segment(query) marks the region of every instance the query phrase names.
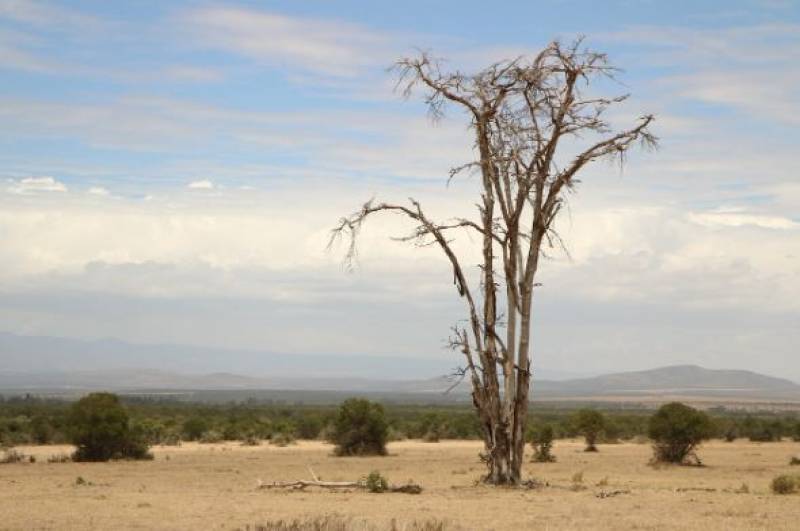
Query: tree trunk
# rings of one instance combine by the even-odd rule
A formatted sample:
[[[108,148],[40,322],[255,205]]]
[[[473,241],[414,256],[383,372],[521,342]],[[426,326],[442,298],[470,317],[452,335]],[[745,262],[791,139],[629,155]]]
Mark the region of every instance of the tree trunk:
[[[484,454],[488,469],[488,473],[484,480],[488,483],[496,485],[517,485],[520,481],[520,471],[519,467],[515,467],[513,456],[514,445],[508,436],[508,432],[503,425],[496,425],[492,431],[493,437],[489,440],[485,441],[487,448],[486,454]]]

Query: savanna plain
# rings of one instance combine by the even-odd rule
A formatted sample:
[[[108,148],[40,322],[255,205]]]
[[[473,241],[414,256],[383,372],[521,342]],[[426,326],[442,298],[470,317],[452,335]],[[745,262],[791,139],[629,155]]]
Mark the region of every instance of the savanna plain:
[[[524,476],[536,479],[536,488],[514,489],[483,486],[477,482],[485,467],[478,458],[481,442],[442,440],[436,444],[410,440],[390,443],[387,457],[333,457],[331,444],[307,440],[287,447],[264,445],[252,447],[234,443],[155,446],[153,461],[120,461],[105,463],[48,462],[48,457],[73,450],[67,446],[28,446],[18,448],[37,461],[3,465],[0,469],[0,529],[254,529],[280,521],[345,521],[348,529],[417,529],[414,525],[432,525],[431,529],[509,530],[516,529],[787,529],[799,529],[800,497],[774,495],[769,484],[775,475],[793,473],[789,458],[800,453],[798,442],[759,443],[710,441],[699,449],[704,466],[650,466],[651,449],[648,444],[628,443],[601,445],[599,453],[586,453],[580,440],[558,440],[554,447],[556,463],[526,463]],[[397,485],[412,480],[425,488],[421,494],[371,493],[360,490],[330,491],[312,487],[303,490],[257,488],[257,484],[310,478],[312,471],[322,480],[355,480],[376,470]]]

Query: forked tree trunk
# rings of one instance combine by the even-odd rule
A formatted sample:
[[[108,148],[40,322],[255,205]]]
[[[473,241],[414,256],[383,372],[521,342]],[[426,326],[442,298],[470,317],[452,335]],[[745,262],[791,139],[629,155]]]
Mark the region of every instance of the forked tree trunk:
[[[334,229],[331,242],[343,234],[350,237],[348,259],[354,258],[357,234],[366,218],[377,212],[395,212],[413,220],[416,228],[405,240],[438,245],[450,262],[457,291],[467,304],[468,326],[455,327],[451,345],[465,355],[465,365],[460,374],[471,382],[473,401],[483,428],[485,448],[482,457],[487,465],[486,482],[499,485],[518,484],[521,480],[531,379],[531,330],[534,289],[543,242],[550,246],[561,244],[552,224],[563,205],[565,191],[574,188],[576,174],[587,164],[600,158],[621,157],[637,140],[655,147],[656,138],[647,129],[654,117],[644,115],[636,127],[614,134],[602,115],[608,107],[626,98],[584,97],[578,84],[615,72],[604,55],[584,50],[580,40],[568,48],[555,41],[536,56],[497,63],[469,77],[459,72],[442,73],[437,63],[424,54],[420,58],[399,60],[397,66],[406,96],[418,85],[427,89],[426,100],[434,116],[441,116],[444,104],[454,104],[466,111],[475,137],[476,159],[451,170],[450,178],[467,169],[480,172],[481,183],[478,220],[461,218],[441,223],[432,221],[413,198],[408,205],[367,202],[359,211],[346,218]],[[477,292],[473,288],[451,243],[453,230],[467,230],[480,237],[482,258]],[[591,133],[601,137],[588,148],[556,159],[560,139],[567,137],[587,138]]]

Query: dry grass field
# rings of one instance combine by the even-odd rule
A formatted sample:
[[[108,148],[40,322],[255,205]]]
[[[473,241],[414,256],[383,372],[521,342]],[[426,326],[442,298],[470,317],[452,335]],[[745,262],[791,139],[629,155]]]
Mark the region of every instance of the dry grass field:
[[[79,463],[47,463],[48,456],[71,450],[67,447],[40,446],[18,448],[37,457],[37,462],[0,465],[0,529],[252,529],[274,520],[340,515],[353,521],[384,527],[394,519],[399,530],[413,521],[444,520],[447,529],[698,529],[709,530],[778,529],[800,529],[800,495],[777,496],[770,492],[769,483],[776,474],[798,471],[788,465],[790,456],[800,454],[800,443],[711,442],[700,450],[706,467],[669,467],[656,469],[647,465],[651,450],[647,444],[604,445],[597,454],[585,454],[579,441],[558,441],[555,446],[556,464],[528,464],[525,473],[549,484],[537,490],[491,488],[474,484],[483,469],[477,457],[479,442],[447,441],[436,443],[405,441],[390,444],[390,456],[382,458],[335,458],[329,445],[308,441],[284,448],[268,446],[244,447],[234,443],[154,448],[155,460],[147,462]],[[324,480],[351,480],[378,469],[395,484],[412,479],[426,488],[421,495],[352,492],[256,490],[257,481],[309,479],[309,465]],[[622,490],[618,495],[604,498],[600,494]]]

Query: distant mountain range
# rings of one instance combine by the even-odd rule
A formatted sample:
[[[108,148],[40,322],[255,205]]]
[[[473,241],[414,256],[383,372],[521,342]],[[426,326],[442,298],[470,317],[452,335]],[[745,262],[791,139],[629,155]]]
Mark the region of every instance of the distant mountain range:
[[[461,361],[457,354],[443,350],[438,356],[420,357],[315,354],[292,354],[266,351],[163,344],[135,344],[116,339],[84,340],[57,337],[20,335],[0,332],[0,372],[50,373],[54,372],[144,370],[146,375],[153,368],[178,375],[204,375],[220,373],[289,377],[302,374],[317,378],[424,379],[450,374]],[[558,380],[583,376],[587,374],[541,370],[539,377]]]
[[[224,351],[191,347],[138,345],[112,340],[93,342],[0,334],[0,392],[32,390],[77,391],[104,389],[123,391],[243,391],[282,390],[298,392],[375,393],[438,397],[453,386],[449,396],[464,397],[469,390],[467,382],[455,382],[446,376],[450,367],[445,361],[357,356],[292,356],[244,351],[229,351],[227,358]],[[693,365],[679,365],[643,371],[617,373],[587,378],[554,380],[535,370],[532,396],[537,400],[608,400],[613,401],[662,399],[666,397],[688,397],[753,401],[759,400],[800,402],[800,385],[788,380],[742,370],[712,370]],[[247,370],[247,374],[270,374],[266,377],[237,374],[235,368],[248,360],[241,357],[243,353],[262,370]],[[224,366],[227,370],[207,370]]]

